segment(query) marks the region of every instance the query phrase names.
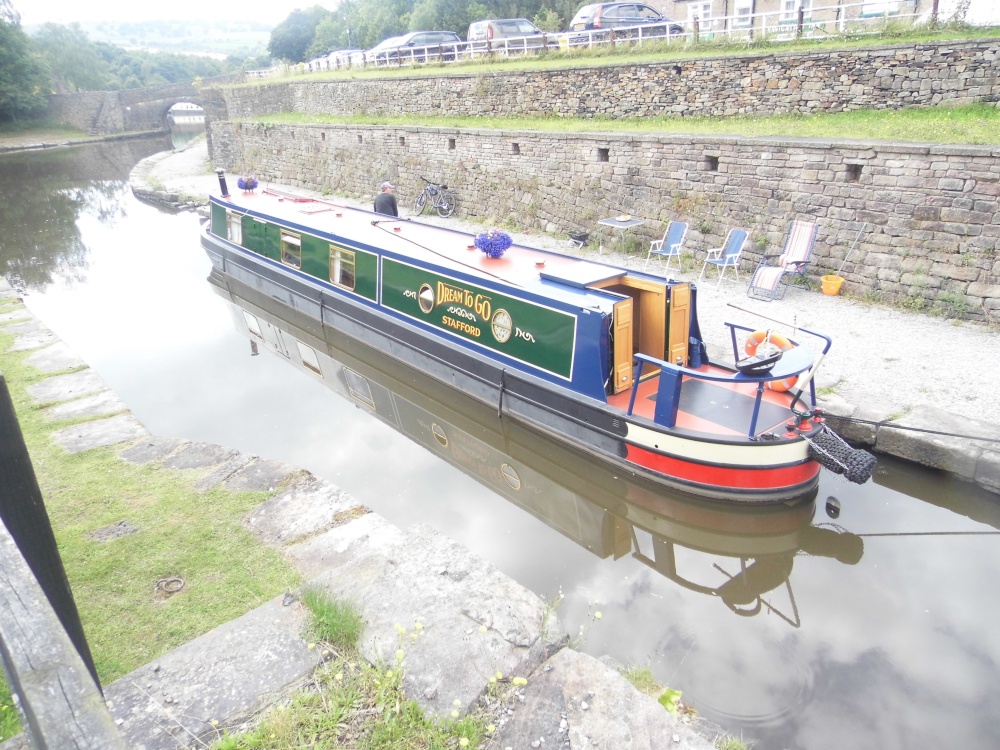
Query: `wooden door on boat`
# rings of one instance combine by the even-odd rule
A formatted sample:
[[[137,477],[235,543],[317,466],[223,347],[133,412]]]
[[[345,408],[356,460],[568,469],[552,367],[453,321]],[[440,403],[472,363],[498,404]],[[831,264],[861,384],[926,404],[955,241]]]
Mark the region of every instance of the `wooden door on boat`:
[[[671,286],[669,292],[668,317],[667,360],[673,364],[686,367],[688,363],[688,349],[690,330],[690,315],[691,299],[690,284],[684,283]]]
[[[614,341],[613,392],[618,393],[630,389],[634,378],[632,366],[633,352],[633,300],[629,297],[615,303],[614,310]]]

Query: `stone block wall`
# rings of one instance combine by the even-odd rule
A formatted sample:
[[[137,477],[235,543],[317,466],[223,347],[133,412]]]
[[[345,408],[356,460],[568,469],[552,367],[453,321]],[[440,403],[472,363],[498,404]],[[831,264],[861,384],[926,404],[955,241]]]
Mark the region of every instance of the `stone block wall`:
[[[214,121],[211,130],[214,163],[233,173],[252,172],[265,181],[369,197],[384,178],[396,182],[401,205],[406,206],[422,187],[421,176],[447,182],[459,192],[459,215],[482,218],[483,227],[506,220],[552,232],[597,231],[597,219],[626,212],[649,219],[638,234],[645,242],[661,232],[667,219],[682,218],[691,223],[688,245],[698,261],[709,248],[718,247],[730,226],[749,228],[753,241],[743,263],[749,270],[763,252],[777,252],[793,219],[814,219],[820,226],[812,277],[838,272],[852,244],[858,242],[842,273],[848,291],[967,319],[1000,321],[1000,148],[852,142],[828,143],[802,139],[668,136],[628,134],[571,134],[440,128],[321,125],[279,125]]]
[[[724,116],[758,114],[827,112],[1000,101],[1000,40],[926,44],[807,53],[793,52],[692,59],[655,64],[631,64],[490,74],[435,75],[423,77],[318,81],[299,80],[227,89],[226,102],[230,117],[238,118],[282,111],[344,115],[358,114],[472,116],[554,116],[628,118],[656,116]]]

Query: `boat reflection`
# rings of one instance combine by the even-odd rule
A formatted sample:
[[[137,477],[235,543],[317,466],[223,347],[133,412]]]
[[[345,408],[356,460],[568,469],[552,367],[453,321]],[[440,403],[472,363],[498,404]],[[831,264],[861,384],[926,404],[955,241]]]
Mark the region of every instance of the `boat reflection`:
[[[331,389],[602,559],[632,556],[686,589],[716,597],[738,616],[750,617],[767,610],[794,627],[801,625],[790,581],[796,554],[808,554],[852,565],[863,557],[863,539],[840,528],[812,524],[816,509],[815,493],[791,505],[741,507],[730,503],[715,503],[672,492],[639,478],[616,473],[606,465],[511,420],[498,418],[498,408],[479,402],[356,341],[325,328],[314,319],[283,304],[214,268],[209,279],[216,293],[228,301],[236,328],[250,339],[252,354],[264,348],[325,382]],[[678,551],[683,549],[686,562],[692,551],[705,569],[724,576],[719,586],[700,584],[680,570]],[[782,612],[765,595],[782,587],[788,592]]]

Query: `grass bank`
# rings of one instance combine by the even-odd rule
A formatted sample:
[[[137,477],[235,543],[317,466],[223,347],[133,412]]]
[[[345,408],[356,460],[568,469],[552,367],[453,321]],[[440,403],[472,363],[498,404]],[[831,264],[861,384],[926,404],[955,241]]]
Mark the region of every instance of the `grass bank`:
[[[569,50],[549,50],[533,56],[517,55],[510,57],[482,57],[454,63],[435,63],[401,67],[355,68],[306,74],[292,73],[282,78],[300,79],[307,75],[311,80],[331,80],[452,75],[474,75],[537,70],[547,70],[623,64],[649,64],[725,56],[750,56],[791,52],[821,52],[833,50],[953,41],[957,42],[1000,38],[1000,27],[976,27],[960,25],[920,26],[891,22],[880,26],[869,33],[836,34],[826,37],[781,41],[770,36],[757,38],[751,41],[730,41],[705,35],[698,43],[683,39],[635,44],[600,45],[592,47],[579,46]],[[282,79],[278,77],[259,80],[244,85],[255,86]]]
[[[794,137],[964,144],[1000,144],[1000,108],[990,104],[975,104],[955,107],[913,108],[894,110],[870,110],[810,115],[779,115],[763,117],[662,117],[633,119],[543,117],[539,118],[382,116],[374,115],[342,116],[283,113],[254,118],[255,122],[282,124],[334,124],[437,127],[536,131],[566,133],[634,133],[704,135],[767,136]]]
[[[84,420],[49,422],[27,395],[26,387],[47,377],[23,362],[31,352],[7,352],[14,337],[0,325],[0,370],[4,373],[101,682],[107,684],[221,624],[240,616],[278,595],[302,584],[299,575],[276,551],[261,544],[242,524],[243,517],[269,495],[257,492],[232,492],[219,488],[201,493],[192,487],[204,472],[167,470],[153,465],[135,466],[116,458],[120,445],[68,455],[49,438],[52,431]],[[19,731],[6,686],[0,692],[0,740]],[[123,521],[135,530],[120,536],[94,534]],[[179,577],[184,587],[171,596],[157,583]],[[0,314],[16,311],[21,305],[0,301]]]

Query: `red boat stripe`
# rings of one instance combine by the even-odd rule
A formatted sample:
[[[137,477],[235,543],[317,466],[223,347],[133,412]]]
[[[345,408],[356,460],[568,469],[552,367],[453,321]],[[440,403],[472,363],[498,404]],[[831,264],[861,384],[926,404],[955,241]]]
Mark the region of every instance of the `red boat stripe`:
[[[788,466],[752,468],[744,467],[722,467],[686,461],[650,451],[634,445],[628,445],[626,457],[630,462],[668,476],[700,485],[735,489],[773,489],[798,486],[816,477],[819,471],[819,464],[811,460]]]

